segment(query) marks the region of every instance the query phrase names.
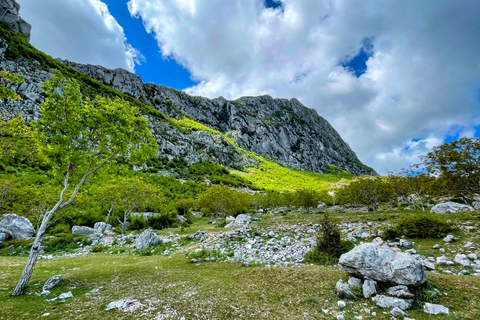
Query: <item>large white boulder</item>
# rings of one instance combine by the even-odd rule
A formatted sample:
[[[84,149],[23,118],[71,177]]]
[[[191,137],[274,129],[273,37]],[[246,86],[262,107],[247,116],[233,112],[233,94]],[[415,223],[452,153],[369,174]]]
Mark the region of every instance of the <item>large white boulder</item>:
[[[101,231],[98,229],[96,229],[84,226],[73,226],[72,229],[72,234],[79,235],[90,235]]]
[[[422,285],[426,280],[427,275],[421,260],[414,256],[406,253],[393,251],[389,246],[376,243],[366,243],[356,247],[350,251],[342,255],[339,260],[340,267],[351,274],[361,278],[368,278],[376,281],[395,284],[397,285],[416,286]]]
[[[19,216],[15,214],[4,214],[2,218],[0,218],[0,232],[13,236],[14,239],[26,239],[31,237],[36,233],[32,224],[27,218]]]
[[[240,214],[234,219],[236,220],[232,221],[225,226],[225,228],[233,228],[243,226],[248,226],[251,220],[251,216],[247,214]]]
[[[158,236],[151,230],[153,229],[147,229],[138,236],[136,240],[135,247],[140,251],[147,249],[149,246],[153,246],[158,244],[160,240]]]
[[[431,208],[431,212],[434,213],[454,213],[463,212],[474,211],[474,208],[468,205],[461,204],[453,202],[444,202],[446,203],[441,203],[436,205]]]

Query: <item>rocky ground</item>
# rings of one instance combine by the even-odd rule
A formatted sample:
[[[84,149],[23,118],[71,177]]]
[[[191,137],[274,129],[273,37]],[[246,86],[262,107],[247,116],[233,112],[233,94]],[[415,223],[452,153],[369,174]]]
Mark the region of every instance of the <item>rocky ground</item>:
[[[480,218],[477,212],[453,213],[448,216],[457,229],[443,239],[400,239],[384,242],[381,238],[386,227],[392,224],[404,213],[398,212],[332,214],[332,218],[338,221],[343,237],[357,243],[356,251],[365,246],[380,246],[392,257],[393,265],[404,265],[407,260],[425,272],[426,283],[419,290],[417,284],[399,282],[385,286],[379,277],[382,267],[372,266],[372,272],[363,274],[359,265],[353,269],[344,264],[343,268],[314,266],[304,261],[304,255],[315,246],[321,214],[291,213],[281,212],[277,215],[265,214],[242,216],[227,219],[229,228],[217,228],[206,218],[197,218],[191,228],[150,231],[122,236],[107,230],[105,235],[100,235],[94,228],[76,227],[74,233],[86,234],[90,241],[71,252],[55,252],[42,255],[28,297],[35,297],[35,317],[60,318],[74,306],[79,310],[84,310],[86,305],[106,313],[107,317],[137,317],[167,319],[196,319],[251,318],[276,319],[290,318],[305,319],[388,319],[392,317],[416,319],[478,319],[480,309],[477,303],[480,284],[480,263],[478,259],[480,240],[478,230]],[[4,301],[13,319],[26,315],[14,306],[28,302],[8,297],[8,291],[12,289],[24,263],[26,248],[22,250],[11,245],[5,249],[15,256],[0,257],[0,276],[2,280],[0,300]],[[63,275],[49,281],[58,282],[56,286],[43,285],[53,275]],[[405,274],[416,274],[408,263],[403,270]],[[411,295],[421,295],[426,304],[418,305],[417,298]],[[196,309],[192,310],[187,301],[195,301]],[[229,312],[217,309],[228,304]],[[271,313],[270,308],[275,306],[278,313]],[[270,291],[280,285],[282,290]],[[56,312],[60,303],[63,311]],[[361,252],[360,257],[372,255]],[[374,287],[375,294],[368,293]]]

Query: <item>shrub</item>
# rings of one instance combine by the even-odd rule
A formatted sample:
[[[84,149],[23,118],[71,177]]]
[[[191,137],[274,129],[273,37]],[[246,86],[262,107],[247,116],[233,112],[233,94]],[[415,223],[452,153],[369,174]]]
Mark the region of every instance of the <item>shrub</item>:
[[[163,215],[150,216],[147,222],[149,227],[156,230],[160,230],[171,227],[175,221],[173,218],[172,218],[167,214],[161,214]]]
[[[321,222],[321,229],[319,234],[317,237],[317,244],[313,250],[305,256],[305,261],[320,264],[328,265],[337,263],[341,255],[351,250],[355,245],[349,241],[342,241],[340,231],[335,223],[330,220],[327,214],[325,214]]]
[[[142,230],[146,228],[147,227],[147,223],[143,216],[134,216],[131,221],[129,225],[129,229],[132,230]]]
[[[58,224],[48,233],[52,235],[69,234],[71,230],[69,225],[68,225],[62,223]]]
[[[404,217],[392,228],[387,229],[387,233],[391,236],[397,237],[401,235],[412,238],[425,238],[429,237],[436,238],[442,238],[449,232],[453,230],[452,225],[439,216],[432,214],[416,214],[414,215],[409,215]]]

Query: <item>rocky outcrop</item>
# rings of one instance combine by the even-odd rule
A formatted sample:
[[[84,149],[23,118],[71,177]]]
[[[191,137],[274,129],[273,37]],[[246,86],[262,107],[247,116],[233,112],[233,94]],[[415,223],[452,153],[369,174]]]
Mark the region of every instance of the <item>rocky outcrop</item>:
[[[73,226],[72,229],[72,234],[77,235],[90,235],[100,231],[96,229],[84,226]]]
[[[139,235],[139,236],[136,240],[135,246],[137,250],[141,251],[146,249],[151,246],[157,245],[158,244],[160,240],[158,236],[150,229],[147,229]]]
[[[20,5],[14,0],[2,0],[0,3],[0,21],[9,24],[14,31],[18,33],[19,32],[23,33],[30,41],[31,25],[21,18],[19,13],[20,9]]]
[[[474,211],[475,209],[471,206],[457,203],[453,202],[444,202],[446,203],[441,203],[436,205],[432,207],[431,212],[434,213],[454,213],[463,212]]]
[[[375,243],[366,243],[356,247],[350,251],[342,255],[339,260],[340,267],[353,275],[363,278],[367,278],[385,283],[389,283],[397,285],[416,286],[422,285],[426,280],[427,276],[421,260],[410,254],[401,252],[396,252],[386,245]]]
[[[274,99],[270,96],[250,97],[243,97],[230,102],[222,97],[212,99],[196,96],[191,96],[181,91],[152,83],[144,84],[141,78],[127,71],[120,69],[111,70],[103,67],[76,63],[65,60],[65,64],[121,92],[129,94],[140,100],[145,101],[166,115],[177,118],[186,115],[199,122],[221,132],[225,133],[234,140],[236,144],[245,149],[276,160],[288,167],[321,172],[331,165],[344,169],[355,174],[376,174],[374,170],[362,164],[355,154],[328,122],[317,114],[315,110],[307,108],[296,99]]]
[[[26,239],[31,237],[36,233],[32,224],[27,218],[19,216],[15,214],[4,214],[0,221],[0,233],[6,234],[6,238],[11,237],[15,239]]]

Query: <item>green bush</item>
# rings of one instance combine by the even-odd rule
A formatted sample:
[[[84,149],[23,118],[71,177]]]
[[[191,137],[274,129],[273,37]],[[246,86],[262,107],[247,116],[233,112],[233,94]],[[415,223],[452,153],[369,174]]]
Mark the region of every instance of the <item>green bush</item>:
[[[164,214],[160,215],[150,216],[147,222],[148,226],[156,230],[161,230],[166,228],[170,228],[175,223],[175,219],[174,219],[167,214]]]
[[[351,241],[341,241],[341,233],[336,224],[330,220],[326,213],[321,223],[321,229],[319,234],[317,237],[317,244],[314,249],[305,256],[305,261],[325,265],[329,265],[337,263],[341,255],[353,249],[354,245]]]
[[[146,228],[147,228],[147,222],[144,218],[143,216],[134,216],[131,220],[129,227],[130,230],[142,230]]]
[[[45,251],[49,253],[63,251],[72,251],[77,248],[87,245],[89,242],[87,236],[67,234],[65,233],[58,233],[55,237],[51,237],[46,239],[43,243],[46,247]]]
[[[438,215],[430,214],[416,214],[403,217],[395,226],[386,230],[386,234],[391,238],[395,238],[404,235],[411,238],[442,238],[449,232],[453,230],[452,225]],[[386,237],[384,238],[388,239],[390,238]]]
[[[71,231],[70,226],[62,223],[58,223],[49,233],[49,234],[54,235],[67,234],[71,233]]]

